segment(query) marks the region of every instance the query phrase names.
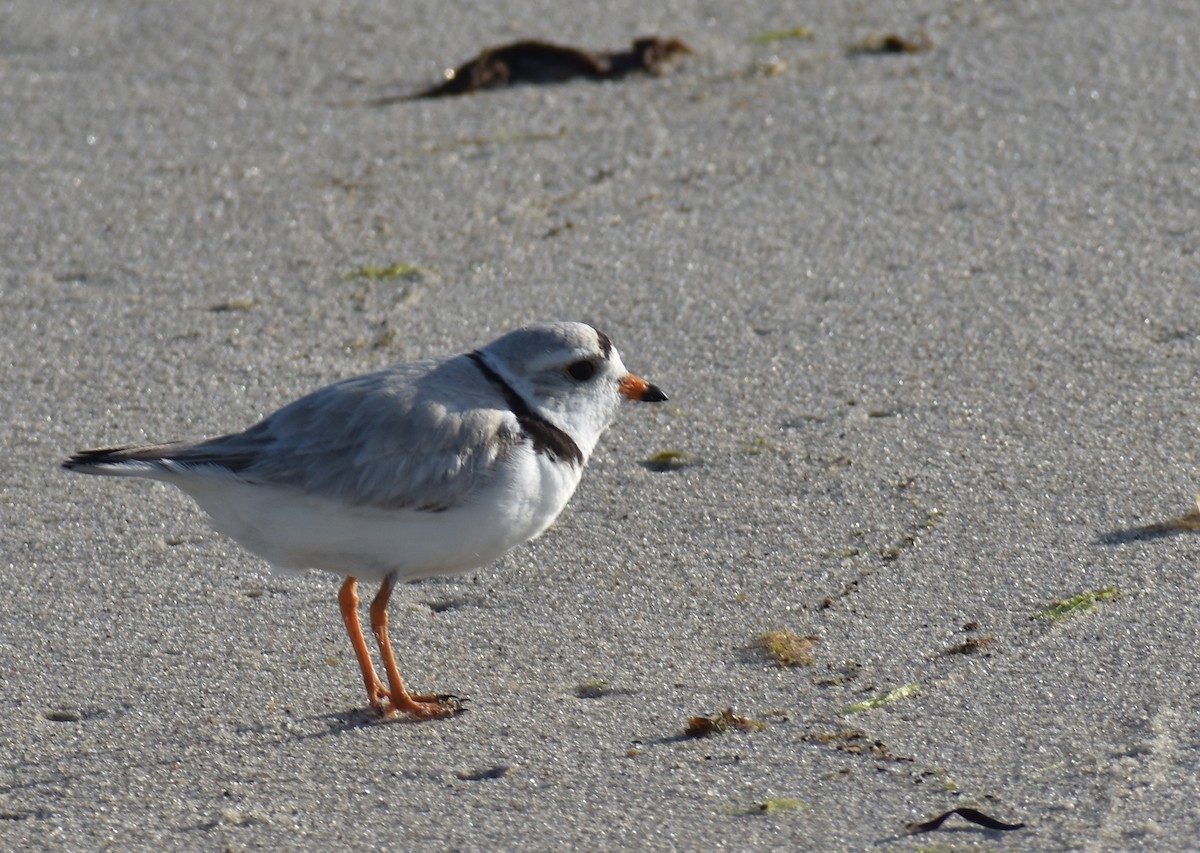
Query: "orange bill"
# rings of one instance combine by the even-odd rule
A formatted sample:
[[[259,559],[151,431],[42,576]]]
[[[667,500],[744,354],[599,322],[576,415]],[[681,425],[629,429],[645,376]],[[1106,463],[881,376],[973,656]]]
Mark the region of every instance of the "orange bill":
[[[619,390],[627,399],[644,402],[660,402],[668,399],[665,393],[656,386],[639,377],[632,374],[628,374],[619,381]]]

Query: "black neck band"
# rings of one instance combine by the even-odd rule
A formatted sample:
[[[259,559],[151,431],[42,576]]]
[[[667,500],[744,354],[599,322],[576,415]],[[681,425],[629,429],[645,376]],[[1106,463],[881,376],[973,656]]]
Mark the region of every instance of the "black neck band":
[[[551,457],[580,464],[585,460],[579,447],[567,433],[530,408],[511,386],[494,370],[488,366],[479,352],[475,351],[468,355],[485,377],[502,395],[508,407],[516,417],[523,433],[531,442],[535,451],[546,454]]]

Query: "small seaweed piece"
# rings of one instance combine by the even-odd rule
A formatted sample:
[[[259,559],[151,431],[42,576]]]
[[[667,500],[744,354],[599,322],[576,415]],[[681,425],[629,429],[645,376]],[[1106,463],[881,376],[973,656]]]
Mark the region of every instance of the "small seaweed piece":
[[[974,653],[991,647],[994,643],[994,637],[990,634],[976,636],[971,636],[966,638],[960,642],[950,646],[943,651],[943,654],[948,655],[961,654],[965,655]]]
[[[834,749],[852,755],[866,755],[880,761],[899,762],[912,762],[912,758],[897,755],[890,747],[881,740],[871,738],[860,728],[843,728],[836,731],[803,735],[801,741],[832,745]]]
[[[1121,590],[1114,586],[1082,593],[1073,597],[1055,602],[1048,608],[1036,614],[1032,618],[1040,618],[1054,624],[1094,608],[1098,602],[1114,600],[1121,595]]]
[[[852,55],[878,55],[889,54],[918,53],[928,51],[933,47],[933,43],[925,33],[922,32],[911,38],[892,33],[868,35],[848,47],[848,52]]]
[[[920,691],[920,685],[916,683],[910,683],[884,694],[853,704],[843,709],[838,713],[845,714],[858,713],[877,708],[914,695]]]
[[[1131,528],[1117,529],[1101,537],[1100,541],[1106,544],[1122,544],[1133,541],[1163,537],[1183,533],[1200,531],[1200,495],[1197,495],[1194,504],[1185,515],[1162,522],[1158,522]]]
[[[1195,503],[1188,513],[1177,519],[1173,520],[1172,524],[1176,527],[1183,530],[1195,531],[1200,530],[1200,494],[1195,499]]]
[[[992,830],[1005,831],[1024,829],[1025,823],[1008,824],[991,817],[973,808],[965,807],[959,807],[943,813],[929,820],[922,822],[913,822],[906,825],[906,833],[915,834],[937,830],[951,816],[956,814],[971,822]]]
[[[754,804],[753,813],[772,814],[806,807],[805,803],[801,801],[789,798],[781,797],[772,797]]]
[[[764,436],[756,436],[754,441],[741,447],[743,453],[754,456],[769,452],[783,453],[783,448],[768,439]]]
[[[674,449],[664,449],[654,454],[642,462],[643,466],[653,471],[660,472],[673,471],[701,463],[699,459],[683,451]]]
[[[343,280],[348,280],[356,278],[364,278],[372,280],[390,280],[416,277],[434,271],[429,268],[403,263],[396,263],[386,267],[366,265],[341,275]]]
[[[468,771],[464,770],[456,771],[456,777],[465,781],[484,781],[504,778],[512,775],[513,771],[513,767],[508,765],[497,765],[491,767]]]
[[[614,692],[608,681],[601,679],[590,679],[581,683],[574,688],[574,693],[577,699],[599,699]]]
[[[750,42],[764,44],[787,40],[812,40],[815,36],[814,30],[810,27],[802,25],[788,28],[764,31],[751,36]]]
[[[689,717],[687,725],[684,730],[685,736],[693,738],[701,738],[719,734],[725,734],[732,731],[753,732],[765,730],[768,726],[763,722],[735,714],[731,706],[716,714],[708,716],[697,716]]]
[[[595,52],[538,40],[521,41],[484,49],[479,55],[460,66],[446,71],[445,81],[413,96],[417,98],[434,98],[458,95],[520,83],[559,83],[578,77],[593,79],[619,78],[637,70],[663,75],[680,56],[694,52],[680,39],[650,36],[636,39],[629,51]]]
[[[65,707],[48,710],[44,712],[45,719],[54,722],[80,722],[83,718],[83,714],[76,709]]]
[[[209,306],[208,310],[215,313],[239,311],[247,311],[261,304],[259,300],[251,297],[235,297]]]
[[[801,665],[811,665],[816,661],[812,651],[816,644],[820,642],[820,637],[816,635],[800,636],[784,630],[776,630],[763,633],[757,643],[780,668]]]

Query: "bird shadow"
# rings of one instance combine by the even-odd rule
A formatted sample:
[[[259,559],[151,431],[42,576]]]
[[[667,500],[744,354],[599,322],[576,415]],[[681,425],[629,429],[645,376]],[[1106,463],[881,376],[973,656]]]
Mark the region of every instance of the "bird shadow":
[[[422,719],[410,716],[384,717],[370,708],[358,708],[313,715],[306,718],[309,722],[324,724],[324,729],[295,736],[296,741],[318,740],[333,736],[341,736],[353,731],[384,726],[428,724],[436,724],[442,720]],[[461,705],[469,701],[460,697],[445,696],[439,698],[452,699]],[[469,710],[463,706],[458,713],[446,719],[452,720],[463,715]]]

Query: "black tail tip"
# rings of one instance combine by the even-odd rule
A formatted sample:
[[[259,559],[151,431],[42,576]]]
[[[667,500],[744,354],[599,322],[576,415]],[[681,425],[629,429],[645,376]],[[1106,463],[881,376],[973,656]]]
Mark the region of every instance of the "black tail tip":
[[[126,449],[122,448],[107,448],[101,449],[86,450],[77,452],[61,463],[61,468],[65,470],[74,471],[85,469],[100,464],[110,464],[122,461],[120,454]]]

